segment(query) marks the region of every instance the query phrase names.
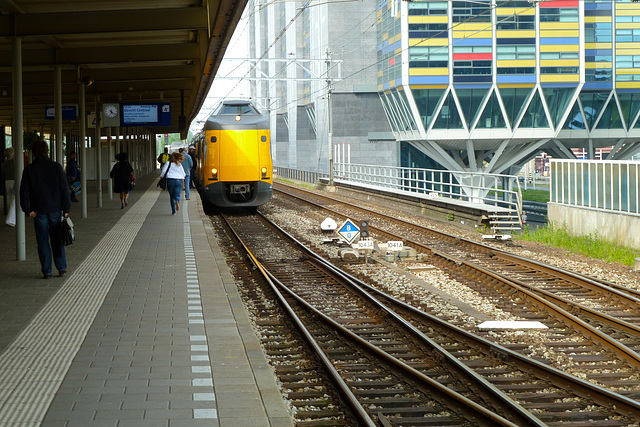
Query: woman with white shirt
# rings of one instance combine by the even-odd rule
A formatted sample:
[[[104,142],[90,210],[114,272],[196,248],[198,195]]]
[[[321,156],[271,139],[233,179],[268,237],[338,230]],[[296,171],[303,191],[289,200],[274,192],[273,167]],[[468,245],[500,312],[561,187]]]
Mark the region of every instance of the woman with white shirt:
[[[175,152],[171,156],[170,161],[165,163],[161,171],[161,177],[166,175],[167,181],[167,189],[169,193],[172,211],[172,215],[175,215],[177,210],[179,210],[180,195],[184,185],[185,173],[184,169],[181,164],[184,159],[183,153]]]

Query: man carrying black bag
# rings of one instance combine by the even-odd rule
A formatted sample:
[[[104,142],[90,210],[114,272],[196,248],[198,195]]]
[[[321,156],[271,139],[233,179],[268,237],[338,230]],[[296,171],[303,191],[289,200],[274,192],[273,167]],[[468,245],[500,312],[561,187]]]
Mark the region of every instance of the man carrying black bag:
[[[65,173],[61,165],[49,159],[47,142],[39,140],[34,142],[32,150],[34,158],[33,162],[25,167],[21,180],[20,195],[20,204],[23,212],[34,219],[35,231],[42,275],[44,279],[50,279],[52,275],[52,262],[56,267],[60,276],[64,276],[67,272],[67,266],[66,253],[60,239],[60,226],[62,217],[68,217],[71,204],[70,194]]]

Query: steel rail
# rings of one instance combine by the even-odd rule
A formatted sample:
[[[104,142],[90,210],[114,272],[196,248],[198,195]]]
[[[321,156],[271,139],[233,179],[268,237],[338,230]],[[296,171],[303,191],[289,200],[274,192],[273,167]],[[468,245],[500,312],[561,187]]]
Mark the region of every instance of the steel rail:
[[[339,373],[303,323],[281,293],[262,264],[258,260],[224,215],[220,215],[225,222],[228,228],[240,244],[252,263],[260,272],[276,295],[283,308],[290,317],[292,321],[307,343],[311,347],[332,380],[356,419],[364,426],[375,427],[376,425],[369,415],[349,388]]]
[[[276,285],[285,291],[301,305],[305,307],[334,329],[391,364],[426,387],[444,398],[449,402],[454,401],[458,406],[451,407],[452,410],[461,411],[471,420],[476,420],[482,423],[492,423],[486,425],[497,425],[513,427],[522,426],[545,426],[542,422],[488,382],[465,366],[457,362],[458,366],[467,371],[466,377],[474,378],[474,382],[481,386],[483,390],[495,396],[497,394],[504,408],[508,408],[519,423],[515,424],[468,398],[452,390],[427,376],[376,346],[370,343],[346,328],[314,307],[277,279],[257,258],[237,233],[233,230],[234,236],[238,239],[254,265],[263,275],[267,274],[270,287]],[[302,244],[279,227],[265,218],[274,227],[291,239],[298,245]],[[440,347],[436,351],[447,354],[447,359],[454,358],[450,353]],[[361,294],[371,300],[371,295],[360,290]],[[376,305],[388,312],[389,310],[376,301]],[[286,301],[280,301],[286,304],[288,313],[292,309]],[[299,318],[295,316],[297,328],[299,323],[303,326]],[[314,263],[325,270],[325,264]],[[341,379],[341,383],[348,389],[348,386]],[[310,334],[304,339],[313,339]],[[331,269],[330,275],[335,275],[335,272]],[[314,348],[322,350],[315,343]],[[404,324],[408,324],[404,319],[400,318]],[[422,333],[409,325],[422,336]],[[281,292],[275,292],[281,298]],[[339,373],[335,370],[335,374],[339,377]],[[233,229],[232,225],[228,225]],[[432,341],[425,337],[430,342]]]
[[[640,402],[629,398],[566,373],[558,369],[542,363],[467,331],[420,310],[389,295],[371,286],[340,269],[316,253],[276,224],[269,222],[277,228],[316,261],[332,271],[336,275],[341,277],[351,283],[353,287],[361,292],[380,295],[406,310],[456,334],[467,341],[471,340],[488,348],[490,353],[501,358],[506,361],[513,361],[524,370],[534,372],[536,376],[550,381],[561,388],[568,389],[580,396],[591,399],[604,406],[614,406],[623,415],[630,416],[640,420]],[[596,329],[577,318],[574,320],[591,329],[595,333],[601,333]],[[444,257],[458,264],[467,264],[464,260],[452,259],[445,254]],[[514,284],[516,290],[527,293],[527,289],[519,289],[518,285]],[[502,277],[495,277],[495,273],[486,272],[496,279],[502,280]],[[378,302],[383,309],[393,312],[382,303]],[[403,324],[407,321],[402,318]],[[546,305],[546,301],[540,300]],[[424,336],[421,332],[419,336]]]
[[[640,291],[632,289],[613,283],[577,273],[569,271],[560,267],[551,266],[542,262],[522,257],[498,248],[488,246],[484,244],[460,237],[449,234],[438,230],[423,226],[390,216],[381,212],[368,210],[368,211],[388,220],[425,231],[472,246],[486,252],[490,251],[495,253],[499,253],[501,258],[522,264],[525,264],[532,268],[544,271],[551,276],[557,277],[575,284],[572,280],[580,280],[584,282],[586,287],[593,290],[615,294],[620,298],[626,300],[631,303],[640,304]],[[305,190],[278,182],[277,185],[325,199],[331,201],[337,202],[358,210],[363,210],[363,208],[351,203],[331,198],[331,197]],[[284,193],[290,196],[339,215],[344,216],[344,215],[332,209],[322,206],[290,193]],[[274,190],[282,192],[281,190],[277,189],[274,182]]]
[[[542,290],[518,280],[460,259],[454,256],[432,248],[420,242],[400,236],[369,224],[369,229],[374,230],[381,234],[405,241],[416,247],[445,258],[450,258],[458,265],[463,264],[503,281],[510,286],[516,284],[548,298],[576,313],[582,312],[587,313],[594,319],[612,326],[620,330],[640,336],[640,326],[631,323],[617,318],[559,296],[547,291]],[[640,355],[615,339],[607,336],[606,341],[609,343],[605,346],[614,351],[624,360],[640,369]],[[452,239],[469,243],[476,246],[490,249],[493,253],[499,252],[503,256],[509,256],[513,259],[520,259],[521,257],[513,256],[509,253],[425,227],[394,218],[383,214],[378,214],[390,220],[398,222],[430,232],[436,233]],[[633,304],[640,302],[637,298],[611,288],[612,293]],[[538,265],[547,269],[556,269],[554,267],[521,258],[532,265]],[[601,286],[591,279],[587,278],[585,280],[599,287],[598,291],[603,292],[610,289]],[[305,200],[306,202],[344,217],[345,215],[330,209]],[[554,312],[562,314],[567,311],[554,305]],[[590,334],[591,337],[605,335],[589,325],[596,335]],[[335,200],[358,209],[363,209],[354,205]],[[334,200],[322,195],[318,196],[324,199]],[[303,200],[297,196],[293,195],[296,199]],[[567,312],[573,319],[577,318]],[[579,277],[575,273],[572,277]],[[550,306],[546,302],[543,306]],[[566,319],[564,314],[560,316]],[[575,323],[572,319],[569,323]]]

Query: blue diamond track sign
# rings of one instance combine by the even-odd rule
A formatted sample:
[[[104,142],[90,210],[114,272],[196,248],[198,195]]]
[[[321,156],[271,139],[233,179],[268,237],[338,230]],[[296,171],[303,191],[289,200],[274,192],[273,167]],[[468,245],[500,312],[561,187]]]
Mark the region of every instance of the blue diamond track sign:
[[[349,245],[358,238],[360,234],[358,227],[348,218],[339,229],[338,232],[339,236],[343,238]]]

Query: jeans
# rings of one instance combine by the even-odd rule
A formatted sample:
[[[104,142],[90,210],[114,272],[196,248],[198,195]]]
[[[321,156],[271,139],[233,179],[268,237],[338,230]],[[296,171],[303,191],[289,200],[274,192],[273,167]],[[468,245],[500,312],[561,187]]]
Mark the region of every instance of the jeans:
[[[169,193],[170,197],[170,202],[172,210],[172,213],[176,214],[176,202],[179,203],[180,201],[180,196],[182,188],[183,180],[170,178],[167,181],[167,189]]]
[[[65,248],[59,244],[59,231],[62,213],[62,211],[52,213],[38,213],[34,219],[35,232],[36,236],[38,252],[43,275],[51,275],[52,269],[52,260],[59,272],[67,269],[67,264]]]
[[[185,198],[188,199],[190,198],[190,185],[189,187],[190,181],[190,173],[187,173],[185,176],[185,181],[184,179],[185,187]]]

